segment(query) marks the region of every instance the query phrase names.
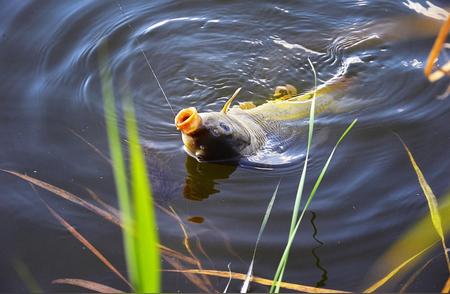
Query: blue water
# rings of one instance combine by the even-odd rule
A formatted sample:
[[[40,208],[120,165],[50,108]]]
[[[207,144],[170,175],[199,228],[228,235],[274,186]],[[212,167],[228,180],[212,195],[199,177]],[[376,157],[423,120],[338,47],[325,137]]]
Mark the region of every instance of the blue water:
[[[78,135],[108,156],[98,59],[101,40],[107,42],[113,82],[119,105],[128,96],[134,99],[143,144],[145,148],[156,200],[163,209],[174,208],[190,233],[194,252],[205,268],[227,271],[228,263],[234,272],[246,273],[262,217],[277,183],[281,179],[279,194],[256,255],[254,275],[272,278],[286,241],[295,196],[303,162],[304,145],[291,149],[292,163],[283,167],[230,166],[198,163],[183,152],[180,136],[173,123],[174,116],[151,71],[146,58],[155,72],[175,112],[192,105],[201,111],[219,111],[236,88],[243,86],[242,99],[263,103],[277,85],[292,84],[303,91],[313,87],[314,81],[308,58],[314,63],[320,82],[331,78],[349,57],[363,61],[350,68],[354,78],[343,101],[352,106],[342,114],[330,113],[319,116],[308,172],[305,191],[309,192],[333,146],[348,124],[357,117],[358,123],[338,149],[322,184],[306,215],[293,248],[285,276],[285,281],[335,289],[357,291],[374,281],[368,274],[382,254],[416,221],[427,214],[427,205],[406,155],[394,132],[400,135],[410,148],[438,198],[449,190],[450,160],[449,100],[445,98],[448,79],[431,85],[423,76],[423,67],[440,23],[412,9],[413,4],[427,6],[426,1],[185,1],[156,0],[152,1],[0,1],[0,126],[0,168],[20,172],[57,186],[92,202],[85,188],[95,191],[105,202],[117,207],[117,203],[111,166]],[[58,223],[42,202],[41,197],[97,247],[122,272],[126,271],[120,230],[94,214],[10,175],[0,173],[0,231],[0,292],[18,292],[27,289],[14,264],[21,261],[43,290],[50,291],[80,291],[80,288],[51,284],[57,278],[80,278],[105,284],[126,291],[126,286]],[[176,221],[161,209],[157,209],[161,243],[186,255],[182,232]],[[438,258],[411,285],[410,291],[439,291],[447,278],[445,263]],[[200,290],[180,273],[163,273],[163,291],[193,292]],[[227,279],[211,278],[212,289],[223,292]],[[399,290],[404,280],[392,281],[387,290]],[[230,291],[239,291],[241,283],[233,280]],[[204,220],[199,224],[188,221],[195,215]],[[267,291],[266,287],[254,285],[253,291]],[[163,259],[163,269],[172,269],[172,265]],[[442,252],[436,247],[429,257],[437,256]],[[446,1],[433,1],[434,5],[444,7]]]

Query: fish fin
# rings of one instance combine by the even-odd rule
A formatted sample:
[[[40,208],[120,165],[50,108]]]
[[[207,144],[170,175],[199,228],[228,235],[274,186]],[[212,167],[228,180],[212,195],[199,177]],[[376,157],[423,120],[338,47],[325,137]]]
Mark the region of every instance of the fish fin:
[[[239,104],[239,108],[243,110],[246,110],[251,109],[256,107],[256,106],[253,102],[249,101],[244,101],[246,102],[240,102]]]
[[[287,84],[283,86],[277,86],[274,91],[274,93],[272,97],[279,101],[282,100],[286,100],[291,99],[291,98],[296,96],[297,94],[297,89],[293,85]]]
[[[231,105],[231,104],[233,101],[235,99],[242,88],[241,87],[237,89],[234,93],[228,100],[224,105],[221,111],[222,112],[226,114],[228,111]]]
[[[289,95],[291,95],[291,97],[293,97],[297,96],[297,94],[298,92],[296,87],[290,84],[286,84],[285,86],[288,91]]]

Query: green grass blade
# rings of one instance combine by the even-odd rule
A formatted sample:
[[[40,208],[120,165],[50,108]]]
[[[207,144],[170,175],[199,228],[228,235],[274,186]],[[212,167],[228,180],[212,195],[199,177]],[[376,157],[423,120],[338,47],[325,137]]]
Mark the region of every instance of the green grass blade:
[[[280,275],[276,281],[274,289],[271,288],[271,292],[273,291],[277,293],[279,292],[280,287],[279,287],[285,267],[287,263],[289,252],[299,227],[302,219],[314,196],[321,183],[335,152],[342,141],[347,135],[356,123],[358,119],[355,119],[347,128],[341,136],[334,147],[327,160],[309,196],[307,201],[297,222],[295,226],[292,234],[290,234],[289,239],[284,251],[278,267],[280,270]]]
[[[367,275],[367,280],[376,280],[378,281],[364,288],[377,290],[380,287],[395,277],[398,280],[402,279],[409,269],[419,263],[426,255],[424,254],[417,254],[441,242],[440,236],[435,232],[433,222],[428,214],[418,221],[393,244],[390,247],[377,261]],[[442,217],[444,233],[446,236],[450,231],[450,192],[441,198],[441,204],[439,207],[439,213]],[[378,273],[387,273],[384,277],[380,278]],[[405,260],[410,260],[406,264]],[[377,282],[379,286],[375,288]],[[403,267],[398,265],[404,265]],[[380,281],[383,281],[382,285]]]
[[[437,199],[428,183],[427,182],[422,172],[409,149],[402,139],[398,136],[403,146],[406,151],[415,172],[428,204],[430,216],[434,227],[441,240],[449,272],[450,274],[450,260],[448,255],[446,243],[445,238],[444,231],[442,227],[442,222],[441,217],[439,211]]]
[[[311,103],[309,121],[308,137],[306,153],[304,164],[295,200],[292,218],[291,220],[290,233],[292,233],[294,227],[297,220],[299,208],[300,206],[303,190],[306,177],[306,173],[307,169],[310,150],[312,142],[314,125],[315,115],[315,107],[317,87],[317,74],[313,65],[309,58],[308,59],[309,63],[312,69],[314,76],[314,88],[313,95]]]
[[[13,266],[20,279],[23,281],[29,293],[44,293],[42,289],[40,287],[35,278],[26,264],[20,259],[14,259],[13,262]]]
[[[363,293],[372,293],[382,286],[387,282],[399,272],[407,265],[413,261],[424,253],[428,250],[433,247],[434,243],[416,254],[405,261],[393,270],[390,272],[384,277],[365,290],[364,291]]]
[[[300,223],[305,213],[317,190],[321,183],[330,163],[335,152],[342,141],[347,135],[353,127],[357,122],[357,119],[354,119],[353,121],[347,128],[341,136],[334,147],[327,160],[311,192],[299,218],[297,223],[296,230],[299,228],[297,227]]]
[[[223,293],[227,293],[232,280],[231,264],[231,261],[227,266],[229,274],[229,278],[226,286],[223,292]]]
[[[317,74],[313,65],[310,59],[308,57],[308,61],[312,69],[314,76],[314,87],[313,96],[311,102],[309,121],[308,137],[306,153],[304,164],[297,191],[295,200],[289,233],[289,238],[294,230],[297,219],[304,187],[305,182],[308,163],[310,150],[312,142],[315,116],[315,105],[317,90]],[[277,281],[281,282],[282,277],[284,273],[285,264],[283,260],[283,264],[280,263],[275,274],[274,279],[274,283]],[[275,288],[275,283],[271,286],[270,292],[273,292]],[[277,288],[279,289],[279,284]]]
[[[137,258],[138,278],[139,282],[136,286],[137,291],[143,293],[156,293],[160,291],[160,262],[158,244],[159,242],[151,188],[148,176],[146,164],[142,148],[139,139],[138,128],[134,113],[132,101],[128,101],[124,106],[126,126],[127,128],[130,157],[130,164],[131,182],[134,207],[135,249]]]
[[[82,279],[77,279],[65,278],[63,279],[57,279],[52,281],[51,283],[53,284],[68,285],[75,286],[88,290],[99,293],[125,293],[121,290],[120,290],[110,287],[106,285],[95,282]],[[32,292],[30,293],[34,293],[36,292]]]
[[[124,228],[122,232],[128,272],[129,278],[134,286],[137,282],[136,269],[137,267],[134,249],[134,232],[130,231],[133,228],[132,211],[129,193],[127,178],[122,149],[114,97],[112,80],[107,58],[108,54],[105,43],[100,48],[99,56],[101,84],[102,84],[102,91],[105,113],[105,119],[112,164],[122,221]]]
[[[280,184],[280,180],[277,185],[275,190],[268,205],[264,216],[261,225],[257,238],[252,258],[245,280],[241,289],[240,293],[247,293],[253,273],[253,266],[255,258],[258,245],[261,237],[266,225],[268,220],[275,200],[277,195]]]

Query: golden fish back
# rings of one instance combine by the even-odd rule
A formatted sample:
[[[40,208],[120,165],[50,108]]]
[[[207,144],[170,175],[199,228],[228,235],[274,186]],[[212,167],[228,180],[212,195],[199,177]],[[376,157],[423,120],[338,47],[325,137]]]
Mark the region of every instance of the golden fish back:
[[[286,100],[277,99],[275,100],[270,100],[263,104],[249,109],[243,109],[251,114],[263,115],[266,119],[274,121],[293,120],[304,118],[309,116],[312,99],[314,95],[314,91],[310,91],[306,93]],[[315,94],[316,94],[315,112],[317,114],[327,111],[334,102],[336,97],[341,96],[344,92],[349,79],[342,77],[332,80],[318,87]]]

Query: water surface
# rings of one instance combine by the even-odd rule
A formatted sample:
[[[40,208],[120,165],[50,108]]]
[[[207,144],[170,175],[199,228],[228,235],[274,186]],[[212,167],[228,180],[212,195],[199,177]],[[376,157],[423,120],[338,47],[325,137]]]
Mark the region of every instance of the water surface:
[[[427,213],[427,205],[402,147],[393,132],[398,133],[410,147],[437,196],[448,192],[450,132],[448,128],[450,104],[448,99],[437,99],[448,88],[448,80],[430,85],[423,76],[424,61],[433,42],[436,26],[408,26],[407,19],[429,20],[411,9],[413,1],[187,1],[157,0],[152,1],[0,1],[0,90],[0,168],[12,170],[35,177],[90,200],[86,188],[96,192],[106,202],[117,207],[113,177],[109,163],[79,138],[77,134],[108,155],[97,55],[101,40],[107,40],[114,85],[120,100],[130,95],[134,100],[157,203],[164,208],[172,207],[184,222],[194,242],[197,237],[206,255],[195,245],[194,252],[206,268],[226,271],[229,263],[234,272],[246,272],[263,214],[274,189],[281,178],[280,191],[258,251],[255,263],[255,275],[271,278],[285,244],[306,142],[290,151],[295,157],[282,167],[230,166],[198,163],[183,152],[180,137],[173,124],[174,116],[159,88],[146,60],[151,64],[175,111],[194,105],[199,111],[218,111],[236,88],[243,87],[240,98],[262,103],[277,85],[292,84],[305,91],[315,85],[308,58],[314,63],[320,81],[326,81],[351,57],[362,61],[351,68],[354,79],[343,99],[353,106],[343,113],[320,115],[305,190],[310,190],[335,142],[348,124],[356,117],[360,121],[338,150],[325,179],[307,213],[294,246],[285,276],[286,281],[343,290],[362,290],[367,273],[381,255],[411,224]],[[41,198],[71,223],[124,273],[125,269],[120,230],[102,219],[41,189],[33,190],[29,184],[7,174],[0,174],[0,229],[0,291],[23,291],[26,287],[12,265],[18,260],[24,263],[42,288],[48,291],[80,291],[75,287],[51,285],[51,281],[58,278],[83,278],[126,290],[125,286],[51,216]],[[187,254],[182,244],[183,233],[173,218],[158,209],[159,232],[162,244]],[[447,277],[445,263],[437,261],[418,278],[411,291],[439,291]],[[197,287],[180,274],[164,273],[163,291],[198,291]],[[213,288],[222,292],[227,280],[211,278]],[[238,291],[241,283],[233,281],[230,290]],[[394,281],[392,290],[398,289],[402,281]],[[268,291],[263,287],[255,286],[254,291]],[[445,1],[433,1],[434,5],[443,6]],[[163,268],[170,269],[171,265],[164,261]]]

